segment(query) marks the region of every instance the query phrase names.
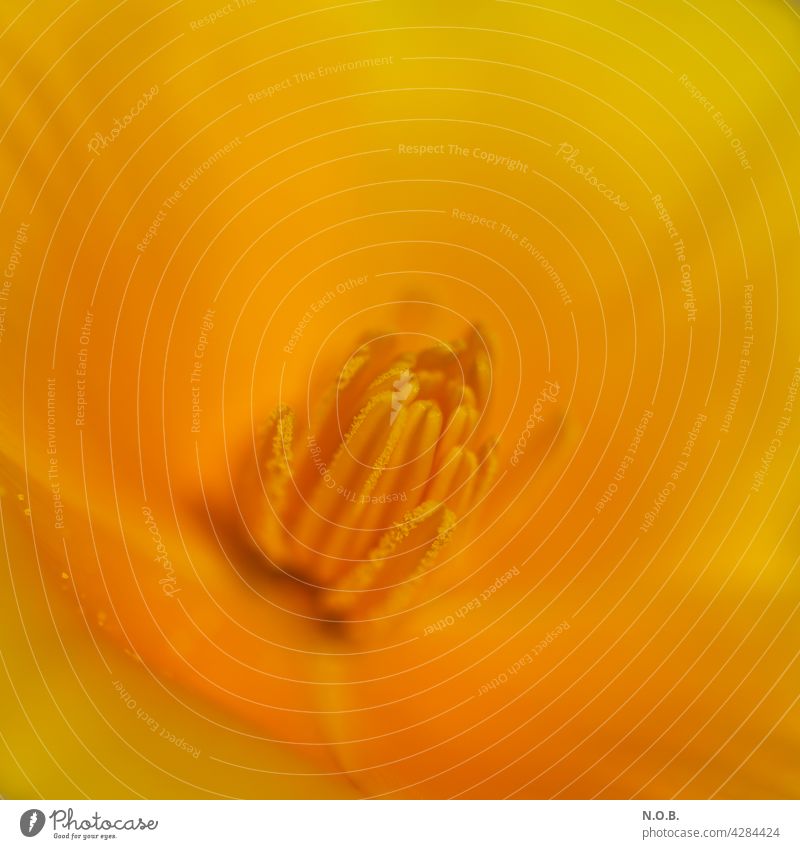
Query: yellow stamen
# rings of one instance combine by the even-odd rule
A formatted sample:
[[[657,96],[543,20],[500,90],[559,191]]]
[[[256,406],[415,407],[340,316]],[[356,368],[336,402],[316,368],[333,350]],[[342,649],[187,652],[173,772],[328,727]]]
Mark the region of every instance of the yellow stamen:
[[[281,568],[320,589],[321,613],[349,619],[383,616],[409,602],[417,589],[426,587],[429,573],[457,525],[484,493],[495,472],[494,443],[475,444],[483,429],[492,370],[484,337],[474,330],[465,339],[413,353],[393,354],[393,344],[384,340],[364,345],[349,359],[316,409],[309,433],[299,437],[292,412],[283,406],[267,422],[261,465],[267,504],[250,505],[254,533],[266,554]]]

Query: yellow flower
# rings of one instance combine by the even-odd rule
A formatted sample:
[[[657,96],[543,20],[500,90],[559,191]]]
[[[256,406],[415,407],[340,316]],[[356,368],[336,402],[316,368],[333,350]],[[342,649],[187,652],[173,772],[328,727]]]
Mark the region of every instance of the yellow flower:
[[[9,797],[506,797],[797,797],[797,457],[800,444],[798,66],[800,28],[794,9],[780,2],[664,4],[576,2],[269,4],[141,1],[114,6],[85,2],[54,11],[12,2],[1,8],[0,339],[4,384],[0,428],[0,653],[0,794]]]

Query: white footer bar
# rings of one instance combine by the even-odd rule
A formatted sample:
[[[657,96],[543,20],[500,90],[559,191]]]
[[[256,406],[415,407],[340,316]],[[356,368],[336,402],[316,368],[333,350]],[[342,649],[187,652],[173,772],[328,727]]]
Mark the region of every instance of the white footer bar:
[[[491,847],[496,849],[579,847],[622,849],[626,847],[766,847],[800,847],[800,801],[511,801],[114,801],[1,801],[0,806],[0,846],[73,845],[102,844],[120,847],[183,847],[192,845],[234,847],[323,847],[327,849],[428,849],[432,847]]]

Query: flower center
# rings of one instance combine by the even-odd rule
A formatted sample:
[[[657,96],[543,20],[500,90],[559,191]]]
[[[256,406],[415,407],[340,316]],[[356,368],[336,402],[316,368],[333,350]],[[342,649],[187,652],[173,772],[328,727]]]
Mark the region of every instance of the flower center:
[[[323,613],[342,619],[384,616],[409,604],[429,582],[439,555],[455,529],[482,497],[495,471],[494,442],[481,437],[492,377],[490,354],[484,337],[475,329],[462,339],[413,353],[399,351],[391,336],[364,345],[347,361],[302,430],[292,409],[282,405],[269,418],[260,443],[260,488],[251,528],[264,552],[274,564],[318,589]]]

